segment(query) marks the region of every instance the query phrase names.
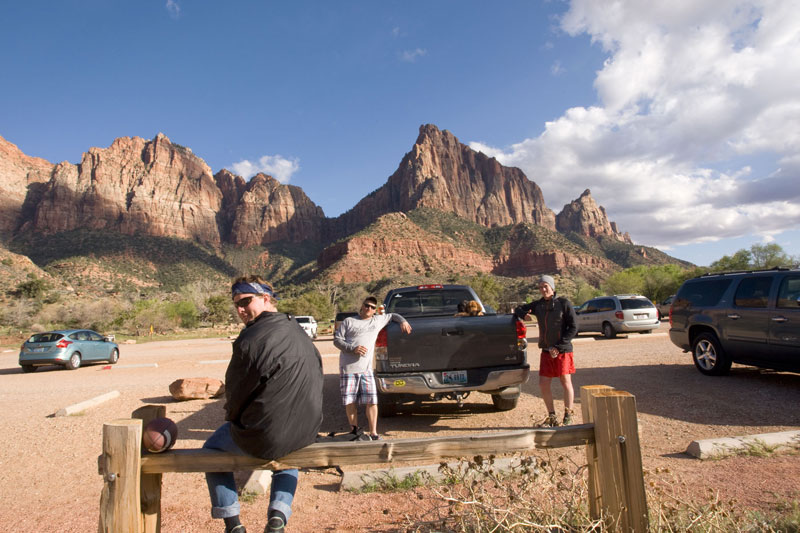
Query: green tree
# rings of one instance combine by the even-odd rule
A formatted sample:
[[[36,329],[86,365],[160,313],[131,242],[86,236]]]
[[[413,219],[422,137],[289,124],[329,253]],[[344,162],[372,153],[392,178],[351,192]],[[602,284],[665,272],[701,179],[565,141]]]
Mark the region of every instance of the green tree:
[[[473,288],[484,305],[488,305],[496,309],[498,308],[500,301],[500,296],[503,291],[503,287],[494,277],[483,273],[480,273],[470,279],[468,284]]]
[[[752,258],[751,265],[754,268],[772,268],[778,266],[787,266],[793,263],[791,259],[778,244],[755,244],[751,246],[750,253]]]
[[[199,320],[199,314],[195,305],[192,301],[186,300],[179,300],[181,301],[167,303],[165,310],[167,316],[175,323],[179,324],[180,326],[188,329],[197,327]]]
[[[712,262],[709,268],[712,271],[718,272],[723,271],[729,271],[746,270],[751,268],[752,256],[748,250],[742,249],[729,256],[726,255],[716,261]]]
[[[571,300],[573,305],[579,305],[596,296],[600,295],[600,291],[583,280],[577,282],[574,296]]]
[[[204,303],[206,308],[205,319],[211,322],[212,326],[217,323],[229,323],[233,317],[231,309],[231,300],[225,295],[216,295],[207,298]]]
[[[312,316],[319,321],[325,320],[334,316],[334,306],[331,302],[328,294],[323,293],[316,291],[310,291],[302,294],[297,297],[286,300],[282,300],[278,302],[278,309],[282,312],[300,316],[307,315]]]
[[[683,281],[684,270],[678,266],[673,264],[649,267],[645,269],[642,274],[643,283],[642,288],[642,294],[646,296],[653,302],[661,302],[669,296],[675,294]]]
[[[643,292],[644,284],[644,278],[640,268],[631,268],[616,273],[608,277],[602,284],[603,291],[607,294],[611,295],[618,294],[639,294]]]
[[[17,285],[16,290],[16,294],[22,297],[31,298],[29,299],[40,298],[45,293],[48,288],[48,286],[46,282],[32,274],[28,274],[30,279]]]

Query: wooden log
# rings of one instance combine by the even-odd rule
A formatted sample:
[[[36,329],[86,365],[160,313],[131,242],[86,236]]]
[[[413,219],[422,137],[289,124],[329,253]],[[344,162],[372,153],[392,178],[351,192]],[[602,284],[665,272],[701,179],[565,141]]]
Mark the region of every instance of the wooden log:
[[[141,479],[140,499],[141,511],[141,527],[143,533],[160,533],[162,474],[142,474]],[[132,418],[136,418],[141,419],[144,428],[151,420],[158,418],[162,418],[166,416],[166,407],[162,405],[145,405],[135,410],[132,414]]]
[[[598,477],[601,497],[601,513],[610,531],[623,531],[646,532],[648,528],[648,518],[636,413],[635,398],[631,394],[621,391],[607,391],[594,393],[595,418],[594,422]]]
[[[601,495],[597,469],[597,460],[596,443],[587,443],[586,450],[586,456],[588,471],[588,505],[591,518],[596,519],[600,518],[601,508]],[[604,385],[591,385],[581,387],[580,394],[581,402],[582,416],[584,423],[595,424],[596,408],[594,404],[594,394],[607,391],[613,390],[612,387]]]
[[[140,451],[142,430],[141,420],[122,419],[103,424],[103,453],[101,463],[104,479],[104,486],[101,494],[98,530],[101,533],[141,533],[140,485],[141,465],[141,455]]]
[[[120,395],[119,391],[114,390],[91,399],[59,409],[53,416],[58,417],[66,416],[78,413],[103,403]]]
[[[582,445],[594,440],[594,432],[591,423],[547,429],[532,429],[464,436],[452,436],[375,441],[316,443],[296,451],[276,461],[268,461],[252,457],[202,449],[180,449],[161,454],[145,455],[141,457],[143,473],[228,471],[241,470],[322,467],[349,465],[424,461],[528,451],[537,448],[553,448]]]

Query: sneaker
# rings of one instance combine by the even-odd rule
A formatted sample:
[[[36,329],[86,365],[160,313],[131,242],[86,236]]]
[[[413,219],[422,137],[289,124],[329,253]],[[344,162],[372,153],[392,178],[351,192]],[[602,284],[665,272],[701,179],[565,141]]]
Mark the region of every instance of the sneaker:
[[[265,529],[265,533],[283,533],[285,528],[285,523],[283,519],[277,516],[273,516],[275,517],[269,518],[267,525]]]
[[[574,413],[572,409],[565,409],[565,412],[564,417],[562,423],[563,426],[571,425],[573,421],[573,417]]]
[[[383,438],[378,434],[374,434],[376,435],[370,435],[370,440],[374,441],[383,440]]]
[[[558,421],[555,412],[549,413],[547,417],[541,422],[536,426],[541,427],[556,427],[560,425]]]

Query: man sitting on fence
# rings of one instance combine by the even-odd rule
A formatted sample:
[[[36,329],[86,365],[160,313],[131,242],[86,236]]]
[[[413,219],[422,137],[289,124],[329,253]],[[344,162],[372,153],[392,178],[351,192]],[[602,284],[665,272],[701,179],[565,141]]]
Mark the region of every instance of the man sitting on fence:
[[[236,279],[231,288],[233,301],[238,315],[245,327],[233,344],[233,354],[226,372],[226,388],[225,423],[204,443],[204,448],[249,455],[268,460],[277,459],[314,442],[322,420],[323,375],[321,357],[312,341],[290,316],[278,312],[274,304],[275,295],[271,286],[259,277],[253,275]],[[206,476],[212,504],[212,517],[225,519],[226,533],[246,533],[245,527],[240,523],[237,490],[232,472],[208,472]],[[298,470],[291,469],[273,472],[266,532],[282,532],[291,514],[291,507],[298,480]]]

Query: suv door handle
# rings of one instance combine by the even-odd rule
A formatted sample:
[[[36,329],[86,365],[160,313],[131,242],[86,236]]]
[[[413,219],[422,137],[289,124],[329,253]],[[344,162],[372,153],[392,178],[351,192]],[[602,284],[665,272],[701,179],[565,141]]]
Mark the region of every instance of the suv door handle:
[[[787,321],[787,318],[786,318],[782,316],[777,316],[770,319],[774,322],[782,323]]]
[[[734,313],[732,314],[728,314],[726,318],[735,319],[733,320],[741,318],[741,315]]]
[[[442,335],[444,336],[459,335],[463,335],[464,333],[463,329],[461,328],[458,328],[450,330],[446,329],[442,329]]]

